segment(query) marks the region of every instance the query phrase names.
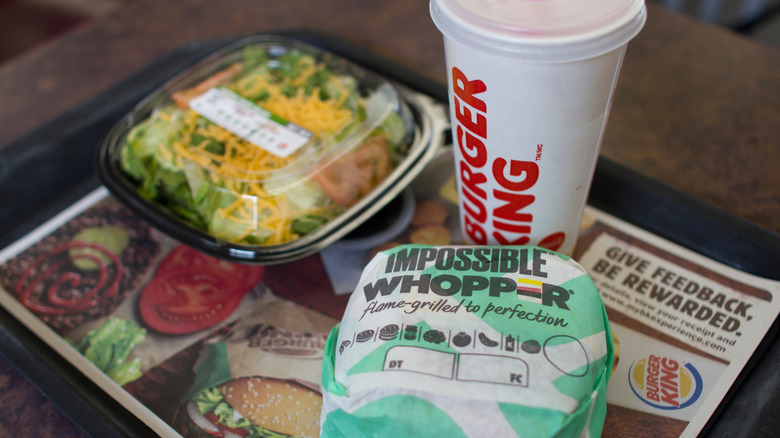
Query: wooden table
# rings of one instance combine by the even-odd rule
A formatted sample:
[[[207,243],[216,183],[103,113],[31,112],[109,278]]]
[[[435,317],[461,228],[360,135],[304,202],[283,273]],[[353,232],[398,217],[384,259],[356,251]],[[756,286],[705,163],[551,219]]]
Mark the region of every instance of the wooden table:
[[[629,44],[601,154],[629,168],[775,232],[780,232],[780,146],[780,49],[668,12],[650,3],[646,28]],[[259,33],[302,29],[328,33],[389,59],[428,78],[444,83],[445,73],[442,37],[430,18],[426,0],[369,1],[337,0],[322,2],[251,0],[140,0],[94,23],[89,23],[0,66],[0,148],[148,65],[154,60],[188,42],[237,37]],[[62,436],[63,427],[76,434],[78,429],[34,391],[12,368],[0,366],[0,385],[5,393],[0,399],[0,434],[14,435],[37,430],[37,436]],[[42,408],[26,409],[33,400]]]

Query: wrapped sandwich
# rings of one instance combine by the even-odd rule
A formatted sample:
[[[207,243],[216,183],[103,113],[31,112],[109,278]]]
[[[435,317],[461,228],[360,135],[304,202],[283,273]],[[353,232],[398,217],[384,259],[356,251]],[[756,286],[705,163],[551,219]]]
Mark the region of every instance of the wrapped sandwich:
[[[496,436],[553,437],[601,436],[606,412],[606,389],[613,358],[613,340],[599,292],[583,268],[566,256],[540,248],[528,246],[476,247],[404,245],[379,253],[365,268],[340,324],[331,331],[326,346],[323,367],[322,437],[362,436],[389,437],[439,436],[458,437]]]

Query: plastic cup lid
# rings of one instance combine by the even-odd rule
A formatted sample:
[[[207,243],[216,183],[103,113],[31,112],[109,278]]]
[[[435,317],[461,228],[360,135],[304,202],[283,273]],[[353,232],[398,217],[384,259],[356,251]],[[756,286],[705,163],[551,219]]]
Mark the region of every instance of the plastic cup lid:
[[[551,62],[571,61],[597,56],[624,45],[640,31],[646,20],[645,0],[430,0],[430,11],[433,21],[444,35],[464,44],[484,49],[518,54],[530,61]]]

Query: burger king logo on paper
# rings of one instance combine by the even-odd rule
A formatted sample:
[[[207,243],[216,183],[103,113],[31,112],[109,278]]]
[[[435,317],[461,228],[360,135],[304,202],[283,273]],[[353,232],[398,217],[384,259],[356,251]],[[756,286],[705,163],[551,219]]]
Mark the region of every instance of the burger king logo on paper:
[[[249,328],[246,334],[246,339],[249,348],[258,348],[268,352],[282,355],[316,359],[321,358],[327,340],[327,336],[323,334],[301,333],[265,324],[259,324]]]
[[[666,356],[652,354],[635,362],[630,366],[629,377],[629,385],[636,396],[645,403],[657,409],[670,410],[678,410],[689,406],[696,402],[701,395],[703,384],[702,378],[698,370],[690,363],[682,362]]]

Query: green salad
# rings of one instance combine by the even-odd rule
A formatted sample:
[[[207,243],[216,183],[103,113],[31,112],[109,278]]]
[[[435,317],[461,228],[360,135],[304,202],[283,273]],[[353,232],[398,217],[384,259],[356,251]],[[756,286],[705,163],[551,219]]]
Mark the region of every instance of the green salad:
[[[293,49],[279,56],[269,54],[265,47],[246,46],[239,61],[191,87],[174,93],[169,103],[156,109],[150,116],[131,128],[120,151],[120,168],[133,180],[139,195],[220,240],[251,245],[273,245],[292,241],[315,230],[361,199],[386,178],[408,151],[410,123],[401,116],[395,90],[387,84],[363,92],[360,80],[326,65],[304,51]]]

